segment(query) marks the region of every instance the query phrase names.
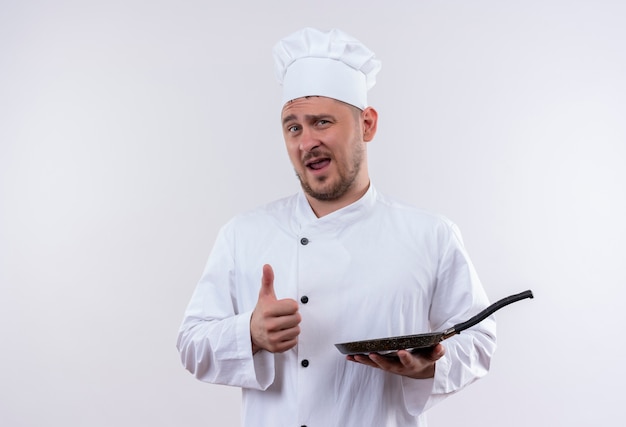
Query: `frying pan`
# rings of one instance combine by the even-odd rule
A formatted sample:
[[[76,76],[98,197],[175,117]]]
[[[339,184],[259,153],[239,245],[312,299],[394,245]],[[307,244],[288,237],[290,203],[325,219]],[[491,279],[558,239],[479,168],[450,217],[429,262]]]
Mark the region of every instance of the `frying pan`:
[[[347,355],[351,355],[373,353],[377,353],[388,356],[394,356],[397,351],[404,349],[413,352],[427,352],[440,342],[457,334],[477,324],[494,313],[496,311],[514,302],[524,299],[534,297],[531,289],[518,294],[512,295],[504,298],[492,304],[468,320],[458,324],[442,332],[426,333],[414,335],[409,335],[336,344],[335,345],[340,352]]]

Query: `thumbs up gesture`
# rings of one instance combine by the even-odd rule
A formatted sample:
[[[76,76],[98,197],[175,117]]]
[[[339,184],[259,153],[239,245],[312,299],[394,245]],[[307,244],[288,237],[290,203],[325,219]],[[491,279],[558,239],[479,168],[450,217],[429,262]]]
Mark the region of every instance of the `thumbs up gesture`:
[[[251,317],[250,327],[253,353],[263,349],[273,353],[281,353],[294,347],[297,343],[297,338],[300,332],[299,324],[302,318],[298,312],[298,303],[292,299],[284,299],[278,300],[275,294],[273,285],[274,275],[272,267],[266,263],[263,267],[263,272],[258,300]]]

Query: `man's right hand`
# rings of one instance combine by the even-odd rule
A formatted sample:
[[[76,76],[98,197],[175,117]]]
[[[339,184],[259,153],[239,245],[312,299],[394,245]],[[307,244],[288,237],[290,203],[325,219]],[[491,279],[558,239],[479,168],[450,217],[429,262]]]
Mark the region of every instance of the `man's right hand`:
[[[252,314],[250,327],[253,353],[263,349],[273,353],[278,353],[286,351],[294,347],[297,343],[297,338],[300,332],[299,324],[301,319],[298,309],[298,303],[292,299],[277,299],[273,288],[274,275],[272,267],[266,263],[263,267],[263,274],[257,304]]]

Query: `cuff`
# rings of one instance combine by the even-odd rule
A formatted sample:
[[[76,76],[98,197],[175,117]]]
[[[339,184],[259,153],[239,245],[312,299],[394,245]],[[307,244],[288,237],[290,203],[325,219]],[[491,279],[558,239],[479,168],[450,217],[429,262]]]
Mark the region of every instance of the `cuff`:
[[[237,316],[235,328],[236,330],[237,341],[239,344],[237,358],[243,363],[242,372],[253,372],[254,378],[250,378],[249,388],[265,390],[273,383],[275,370],[274,357],[272,353],[262,350],[253,355],[250,331],[250,322],[252,311]]]
[[[448,357],[444,356],[436,362],[435,374],[434,378],[424,379],[414,379],[406,377],[402,377],[402,387],[405,407],[410,414],[414,416],[418,416],[436,404],[444,395],[446,379],[450,369],[450,362]]]

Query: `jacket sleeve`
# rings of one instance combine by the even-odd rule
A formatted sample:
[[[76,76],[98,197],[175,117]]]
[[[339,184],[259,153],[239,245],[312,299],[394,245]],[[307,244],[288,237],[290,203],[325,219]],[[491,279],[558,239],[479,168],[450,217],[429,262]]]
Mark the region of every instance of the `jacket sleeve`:
[[[252,354],[250,330],[250,320],[253,307],[240,308],[234,288],[236,276],[233,252],[234,240],[226,225],[219,233],[205,269],[188,305],[178,334],[177,347],[184,367],[198,379],[207,382],[261,390],[265,390],[274,381],[274,359],[272,354],[264,351]]]
[[[406,406],[410,413],[417,415],[425,411],[447,397],[457,392],[487,374],[492,356],[496,348],[496,324],[492,315],[478,324],[442,342],[446,350],[445,356],[436,363],[435,375],[434,379],[420,380],[403,378],[403,389]],[[437,278],[430,309],[429,320],[433,331],[439,332],[465,321],[489,305],[489,301],[472,264],[464,248],[461,235],[456,225],[449,223],[440,237],[440,248],[439,264],[437,268]]]

